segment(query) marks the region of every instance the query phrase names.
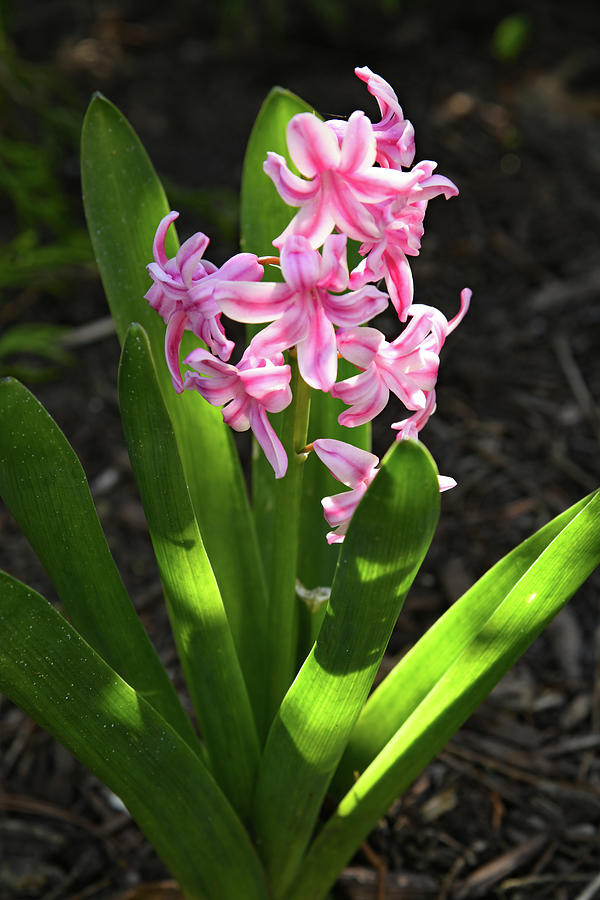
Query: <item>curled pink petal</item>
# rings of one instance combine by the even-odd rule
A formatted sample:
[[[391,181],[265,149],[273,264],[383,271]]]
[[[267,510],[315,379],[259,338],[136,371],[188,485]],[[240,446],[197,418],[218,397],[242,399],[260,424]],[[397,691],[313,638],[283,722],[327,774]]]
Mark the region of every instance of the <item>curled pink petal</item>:
[[[289,386],[291,378],[291,370],[289,365],[274,365],[266,360],[264,365],[240,371],[239,376],[245,391],[249,396],[256,400],[270,412],[280,412],[288,406],[292,399],[292,395]]]
[[[331,391],[332,396],[339,398],[345,403],[351,404],[351,408],[342,412],[338,417],[339,424],[346,427],[357,427],[373,420],[386,407],[389,397],[389,388],[375,366],[373,364],[365,371],[334,386]]]
[[[250,410],[250,424],[257,441],[263,450],[267,459],[273,468],[276,479],[282,478],[286,474],[288,463],[287,456],[284,448],[267,418],[265,409],[260,406],[252,406]]]
[[[179,217],[179,213],[175,211],[170,211],[160,222],[157,228],[153,243],[153,256],[155,261],[160,267],[164,267],[168,260],[165,249],[165,240],[168,229],[173,222]]]
[[[347,525],[357,506],[366,491],[366,485],[362,484],[356,489],[323,498],[321,502],[326,520],[332,528],[339,528],[340,526]]]
[[[297,207],[315,197],[319,189],[319,184],[304,180],[289,170],[286,159],[279,154],[269,151],[266,160],[263,165],[263,170],[273,182],[277,191],[286,204]]]
[[[341,441],[330,439],[316,439],[312,444],[314,451],[335,478],[352,489],[348,492],[324,498],[322,503],[326,520],[335,530],[327,535],[327,543],[339,543],[343,540],[355,509],[378,471],[379,459],[373,454]]]
[[[193,235],[184,242],[180,247],[175,258],[176,266],[179,271],[184,285],[189,289],[192,285],[192,278],[204,252],[209,244],[209,240],[207,236],[200,232]]]
[[[185,312],[176,312],[170,316],[167,326],[165,336],[165,352],[167,364],[175,390],[180,394],[183,390],[183,384],[179,364],[179,351],[187,319]]]
[[[351,327],[368,321],[386,309],[388,305],[388,296],[373,285],[368,284],[358,290],[339,295],[327,294],[323,299],[323,306],[328,316],[333,323],[344,327]]]

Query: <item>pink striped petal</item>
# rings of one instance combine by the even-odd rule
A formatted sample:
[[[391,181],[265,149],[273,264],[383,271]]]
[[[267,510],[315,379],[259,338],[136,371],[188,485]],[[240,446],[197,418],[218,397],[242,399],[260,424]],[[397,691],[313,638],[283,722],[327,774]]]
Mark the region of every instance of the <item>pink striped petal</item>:
[[[288,406],[292,399],[292,395],[289,386],[291,378],[291,370],[289,365],[277,366],[267,364],[266,366],[249,368],[250,369],[239,370],[239,377],[245,391],[249,396],[256,400],[270,412],[279,412]]]
[[[297,344],[307,336],[309,329],[309,320],[303,304],[291,303],[283,316],[259,332],[252,340],[247,352],[251,355],[258,357],[271,358],[276,354]]]
[[[168,321],[165,336],[165,352],[167,365],[171,376],[173,385],[177,393],[183,392],[183,383],[180,370],[179,359],[179,352],[183,334],[187,323],[187,317],[185,312],[181,311],[172,314]]]
[[[331,294],[323,295],[322,300],[323,307],[328,317],[334,324],[346,327],[356,326],[368,321],[388,307],[388,296],[373,285],[368,284],[358,290],[337,296]]]
[[[370,364],[382,345],[385,341],[385,337],[381,331],[371,327],[356,327],[339,329],[336,336],[338,349],[343,358],[362,369],[366,369]]]
[[[289,170],[286,159],[280,154],[269,151],[266,160],[263,165],[263,170],[273,182],[277,191],[286,204],[293,206],[300,206],[314,197],[319,190],[319,183],[318,179],[314,182],[303,179]]]
[[[321,265],[321,255],[312,248],[307,238],[299,234],[291,234],[281,248],[281,269],[285,280],[294,293],[309,291],[313,289],[319,277]]]
[[[176,264],[184,284],[189,289],[192,285],[192,278],[200,260],[209,243],[208,237],[199,231],[186,240],[180,247],[175,258]]]
[[[206,377],[195,371],[188,370],[185,374],[184,379],[184,389],[196,389],[205,400],[215,407],[223,406],[228,403],[235,397],[237,388],[237,378],[233,375],[219,375],[215,377]]]
[[[166,323],[171,315],[174,311],[177,305],[177,301],[166,293],[160,285],[154,282],[144,296],[152,308],[156,310]]]
[[[401,249],[392,245],[388,245],[382,257],[383,271],[390,299],[399,316],[400,321],[406,321],[408,309],[412,302],[414,289],[412,273],[407,258]]]
[[[222,312],[230,318],[239,322],[252,323],[261,323],[275,319],[282,315],[291,295],[288,285],[277,283],[264,283],[227,281],[219,283],[215,290],[214,298]]]
[[[153,243],[153,256],[156,263],[161,267],[167,264],[168,258],[165,249],[165,240],[168,229],[173,222],[179,217],[179,213],[175,211],[170,211],[160,222],[156,231]]]
[[[250,410],[250,425],[256,439],[266,456],[274,471],[276,479],[282,478],[286,473],[288,464],[287,456],[281,443],[269,421],[264,408],[258,405],[253,405]]]
[[[357,489],[344,492],[338,494],[323,498],[321,502],[326,520],[331,527],[336,528],[344,525],[348,525],[349,521],[362,497],[366,491],[366,485],[361,484]]]
[[[394,372],[391,367],[381,368],[380,371],[381,380],[385,383],[387,390],[392,391],[402,402],[409,409],[421,409],[425,407],[426,401],[426,396],[423,390],[417,385],[413,381],[411,377],[412,373],[407,374],[401,371]],[[435,377],[431,386],[435,386]]]
[[[339,234],[331,234],[325,240],[322,251],[322,258],[318,286],[334,292],[344,291],[348,286],[349,275],[347,261],[347,235]]]
[[[358,78],[365,82],[368,90],[377,100],[383,118],[390,112],[395,114],[399,119],[403,119],[403,111],[399,104],[398,99],[396,94],[388,82],[365,66],[366,67],[356,67],[354,71]]]
[[[417,182],[420,174],[414,170],[405,172],[387,168],[372,168],[364,171],[354,172],[348,176],[351,189],[357,199],[366,203],[377,203],[400,194],[408,194]]]
[[[314,451],[336,479],[350,488],[357,488],[365,479],[372,478],[379,462],[378,457],[373,454],[345,442],[333,439],[318,439],[313,442]]]
[[[200,347],[196,348],[183,359],[184,364],[191,366],[204,375],[229,375],[236,372],[235,367],[216,357],[206,349]]]
[[[379,374],[376,367],[372,366],[364,372],[334,386],[331,393],[346,403],[351,405],[349,409],[342,412],[338,417],[339,424],[346,427],[356,427],[367,423],[377,416],[386,406],[389,398],[389,389]]]
[[[334,327],[321,307],[315,304],[309,314],[310,324],[307,336],[297,344],[297,354],[299,370],[302,377],[307,384],[314,388],[327,392],[335,382],[337,374],[337,350]]]
[[[218,270],[219,280],[228,281],[243,281],[256,282],[260,281],[264,273],[264,267],[259,263],[256,254],[243,252],[235,255],[225,262]]]
[[[341,149],[341,156],[338,169],[343,173],[353,173],[357,170],[371,167],[375,164],[376,150],[376,143],[370,121],[363,112],[355,111],[349,118],[342,142]]]
[[[302,207],[283,232],[271,243],[280,250],[288,237],[293,234],[304,235],[310,242],[313,248],[320,247],[335,226],[336,222],[329,205],[323,192],[319,191],[315,198],[310,200]]]
[[[349,188],[353,183],[332,172],[324,181],[326,186],[326,191],[324,191],[323,202],[333,218],[336,226],[350,238],[359,241],[366,241],[380,236],[380,231],[374,217],[365,204],[355,197]]]
[[[329,128],[319,119],[311,113],[301,113],[292,117],[287,127],[286,133],[288,148],[293,161],[302,175],[311,178],[327,169],[338,168],[340,161],[340,151],[337,140]]]

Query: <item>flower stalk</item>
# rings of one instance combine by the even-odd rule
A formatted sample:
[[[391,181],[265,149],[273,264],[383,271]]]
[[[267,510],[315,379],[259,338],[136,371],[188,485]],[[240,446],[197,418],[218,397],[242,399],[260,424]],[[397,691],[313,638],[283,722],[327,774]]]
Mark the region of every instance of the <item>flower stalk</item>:
[[[269,722],[275,713],[295,674],[296,668],[298,628],[298,604],[295,594],[295,588],[298,559],[298,533],[302,500],[302,487],[305,457],[301,452],[307,441],[311,389],[300,375],[295,350],[290,350],[289,357],[293,400],[282,416],[281,439],[289,460],[286,475],[272,482],[272,512],[262,520],[266,530],[262,544],[269,599],[267,638],[267,657],[271,661],[267,689],[267,706]]]

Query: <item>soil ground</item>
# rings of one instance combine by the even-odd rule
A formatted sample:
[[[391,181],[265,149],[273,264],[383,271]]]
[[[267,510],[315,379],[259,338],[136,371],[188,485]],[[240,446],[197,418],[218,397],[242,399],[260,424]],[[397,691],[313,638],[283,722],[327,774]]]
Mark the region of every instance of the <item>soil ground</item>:
[[[417,301],[439,305],[450,317],[466,284],[474,290],[470,314],[443,350],[436,415],[422,435],[442,471],[455,477],[459,487],[444,495],[440,529],[392,639],[385,664],[392,664],[469,585],[511,547],[596,486],[600,479],[600,260],[598,255],[600,159],[600,8],[591,3],[529,2],[515,9],[505,4],[373,4],[370,12],[356,2],[270,4],[224,2],[208,10],[177,0],[164,4],[15,2],[7,15],[9,37],[21,60],[59,73],[82,115],[90,93],[98,88],[119,106],[137,129],[182,213],[180,235],[202,230],[213,235],[210,258],[219,263],[236,250],[235,214],[244,146],[262,99],[275,82],[290,88],[327,115],[375,110],[363,86],[352,74],[354,65],[368,65],[391,82],[416,130],[418,158],[431,158],[461,188],[459,199],[431,201],[421,256],[413,264]],[[335,898],[486,898],[586,900],[600,895],[600,628],[595,574],[383,821],[335,886]],[[0,898],[176,898],[178,889],[115,798],[42,730],[5,701],[1,709],[4,780]],[[33,388],[72,442],[86,470],[107,538],[141,617],[170,671],[179,678],[145,523],[124,448],[116,400],[117,340],[110,334],[75,348],[76,366]],[[107,316],[99,280],[82,269],[58,295],[21,284],[5,290],[1,328],[23,321],[45,321],[75,328]],[[0,565],[53,599],[45,574],[5,509],[0,506]],[[499,59],[489,48],[494,29],[504,16],[517,12],[530,25],[525,45],[513,59]],[[65,158],[60,178],[63,191],[77,194],[77,159]],[[375,434],[376,450],[385,450],[389,423],[403,416],[395,407]],[[4,205],[2,235],[12,238],[11,207]],[[36,131],[31,109],[23,114],[26,127]]]

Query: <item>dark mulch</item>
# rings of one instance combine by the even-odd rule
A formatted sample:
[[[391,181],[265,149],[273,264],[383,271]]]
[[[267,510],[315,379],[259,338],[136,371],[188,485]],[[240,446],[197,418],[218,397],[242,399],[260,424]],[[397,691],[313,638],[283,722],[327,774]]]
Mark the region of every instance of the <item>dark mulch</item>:
[[[10,32],[23,59],[58,65],[82,104],[96,87],[119,104],[138,130],[183,212],[180,235],[201,229],[214,234],[211,257],[220,262],[235,249],[232,225],[244,144],[260,103],[273,82],[287,85],[328,115],[373,108],[351,68],[366,63],[392,82],[416,128],[419,156],[435,159],[462,189],[459,200],[432,201],[422,255],[414,264],[418,301],[435,303],[451,316],[465,284],[474,290],[473,308],[444,351],[436,415],[423,436],[444,474],[453,474],[460,486],[444,496],[440,529],[390,644],[390,666],[468,585],[517,542],[599,483],[600,263],[598,258],[600,109],[599,11],[585,2],[525,4],[531,25],[528,48],[513,62],[499,62],[489,51],[490,34],[507,10],[503,4],[407,7],[368,14],[354,3],[329,5],[348,10],[336,24],[308,2],[296,4],[279,31],[265,23],[262,4],[235,18],[235,4],[221,3],[202,15],[189,4],[70,4],[13,2]],[[335,887],[338,898],[547,898],[587,900],[600,895],[600,763],[600,636],[596,574],[379,825]],[[5,702],[1,710],[4,782],[0,898],[176,898],[177,888],[116,799],[22,712]],[[84,464],[107,536],[137,608],[171,672],[179,679],[156,572],[120,429],[116,395],[117,342],[110,336],[76,348],[76,368],[35,389],[74,445]],[[94,278],[76,280],[60,299],[21,287],[7,295],[2,326],[22,319],[78,326],[107,315],[101,291]],[[0,564],[53,599],[47,579],[7,512],[0,506]],[[375,435],[381,451],[389,439],[388,424],[402,416],[395,408]],[[65,160],[64,185],[76,191],[73,160]]]

